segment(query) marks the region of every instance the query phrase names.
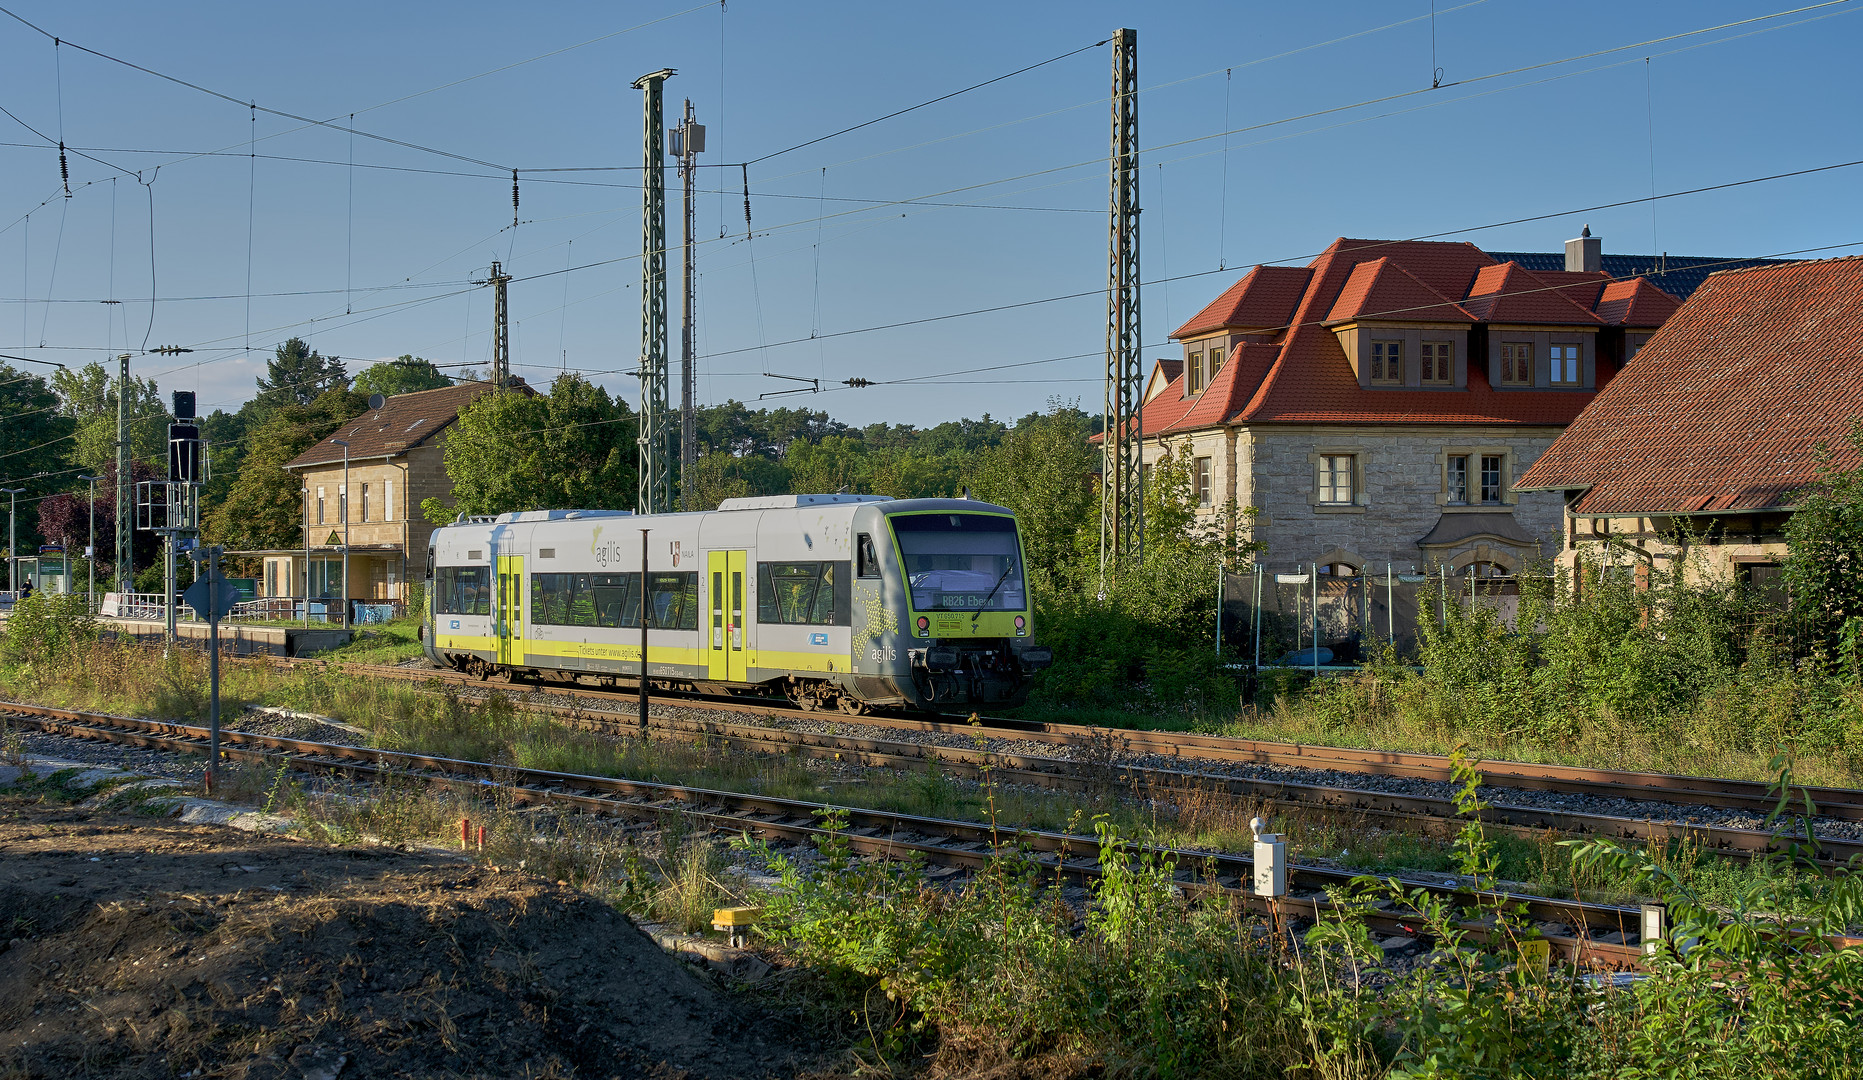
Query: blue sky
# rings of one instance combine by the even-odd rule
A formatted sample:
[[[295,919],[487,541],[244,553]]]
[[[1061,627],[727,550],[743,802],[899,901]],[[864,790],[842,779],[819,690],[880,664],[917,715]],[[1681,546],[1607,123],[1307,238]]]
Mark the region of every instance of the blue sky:
[[[540,384],[567,365],[633,401],[639,334],[639,171],[530,172],[640,165],[640,74],[669,66],[668,118],[688,96],[710,137],[698,199],[700,400],[745,399],[793,385],[760,374],[883,380],[1000,367],[935,381],[769,399],[765,404],[812,405],[851,423],[1021,416],[1056,396],[1098,408],[1103,349],[1108,47],[1092,47],[1120,25],[1139,31],[1146,359],[1165,355],[1168,332],[1255,262],[1304,262],[1339,235],[1391,238],[1443,233],[1497,250],[1556,250],[1586,222],[1610,252],[1759,256],[1829,247],[1828,256],[1863,250],[1858,167],[1499,228],[1476,226],[1863,158],[1855,133],[1862,92],[1853,74],[1863,0],[1692,34],[1800,6],[1788,3],[1437,3],[1314,4],[874,3],[380,4],[86,3],[12,0],[5,6],[52,35],[251,102],[435,149],[454,158],[292,122],[101,60],[0,16],[0,103],[34,129],[115,166],[71,155],[73,198],[63,199],[56,154],[17,121],[0,124],[0,352],[73,364],[164,344],[194,347],[191,356],[137,356],[134,370],[227,409],[248,398],[273,346],[294,333],[357,367],[404,352],[459,366],[490,357],[490,291],[472,286],[495,257],[518,279],[510,286],[515,371]],[[785,154],[783,149],[1029,65],[1084,49],[1026,74]],[[859,334],[849,331],[1079,293],[1097,294]],[[752,236],[746,241],[740,163],[751,160]],[[521,169],[519,225],[513,230],[509,169]],[[669,173],[670,233],[678,233],[677,185]],[[677,349],[677,253],[673,254],[673,356]],[[150,305],[150,197],[156,302]]]

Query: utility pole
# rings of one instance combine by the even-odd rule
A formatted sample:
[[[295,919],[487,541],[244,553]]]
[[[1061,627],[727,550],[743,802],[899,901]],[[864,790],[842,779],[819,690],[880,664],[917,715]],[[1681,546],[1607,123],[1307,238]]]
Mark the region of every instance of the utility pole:
[[[129,369],[130,353],[118,355],[119,372],[117,384],[117,413],[116,558],[116,590],[120,593],[134,592],[132,561],[134,511],[131,504],[131,448],[129,428],[129,400],[130,396]]]
[[[101,477],[90,475],[80,475],[78,479],[89,483],[89,498],[88,502],[89,520],[89,532],[85,555],[87,562],[88,583],[87,588],[87,614],[95,614],[98,608],[95,598],[95,561],[96,557],[95,544],[95,525],[96,483]]]
[[[1139,561],[1143,556],[1142,390],[1140,316],[1140,279],[1136,30],[1120,29],[1113,34],[1107,316],[1102,477],[1100,576],[1102,593],[1122,563]]]
[[[491,265],[489,283],[494,287],[493,382],[496,389],[502,391],[508,387],[510,358],[509,351],[509,330],[506,285],[511,279],[510,275],[504,274],[498,261],[494,260]]]
[[[681,402],[679,441],[680,508],[686,512],[692,510],[690,478],[697,456],[694,408],[695,385],[694,289],[695,233],[695,193],[696,155],[704,150],[705,127],[695,123],[691,100],[685,99],[682,125],[671,130],[672,152],[679,162],[679,174],[683,182],[683,220]]]
[[[644,92],[642,215],[642,310],[640,378],[638,512],[647,515],[671,510],[670,426],[668,422],[668,348],[664,161],[662,92],[664,80],[676,73],[671,68],[642,76],[632,85]]]

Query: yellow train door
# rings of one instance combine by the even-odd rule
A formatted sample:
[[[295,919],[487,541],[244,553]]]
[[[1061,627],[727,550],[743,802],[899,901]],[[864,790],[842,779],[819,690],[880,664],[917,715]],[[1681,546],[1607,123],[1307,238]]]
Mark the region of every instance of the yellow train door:
[[[498,586],[496,601],[497,663],[519,667],[525,660],[523,636],[524,616],[524,556],[500,556],[497,560]]]
[[[739,551],[713,551],[708,553],[705,592],[708,597],[708,676],[713,679],[727,681],[744,681],[747,677],[747,655],[745,651],[745,615],[747,552]]]

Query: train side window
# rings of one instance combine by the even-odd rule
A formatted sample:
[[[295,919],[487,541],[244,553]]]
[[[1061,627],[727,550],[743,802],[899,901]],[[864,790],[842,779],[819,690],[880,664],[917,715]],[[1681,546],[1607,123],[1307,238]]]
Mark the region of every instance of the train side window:
[[[857,550],[858,576],[862,578],[877,578],[881,576],[879,560],[871,535],[862,532],[858,537]]]

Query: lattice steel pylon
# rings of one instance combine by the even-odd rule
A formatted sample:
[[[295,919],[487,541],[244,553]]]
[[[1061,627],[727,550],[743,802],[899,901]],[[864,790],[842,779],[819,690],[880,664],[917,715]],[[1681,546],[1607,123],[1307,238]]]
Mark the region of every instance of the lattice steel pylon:
[[[504,274],[500,262],[495,260],[491,264],[489,280],[494,289],[493,372],[493,381],[496,389],[501,391],[508,388],[510,360],[509,349],[509,327],[506,285],[511,279],[510,275]]]
[[[1138,136],[1135,29],[1118,29],[1113,36],[1106,361],[1101,504],[1101,589],[1117,575],[1120,565],[1143,558],[1142,402],[1138,161]]]
[[[666,257],[664,146],[662,91],[664,80],[676,73],[671,68],[642,76],[632,86],[644,92],[644,165],[642,189],[642,305],[639,428],[639,478],[637,512],[645,514],[664,513],[673,510],[671,476],[676,428],[670,421],[668,403],[669,380]]]

